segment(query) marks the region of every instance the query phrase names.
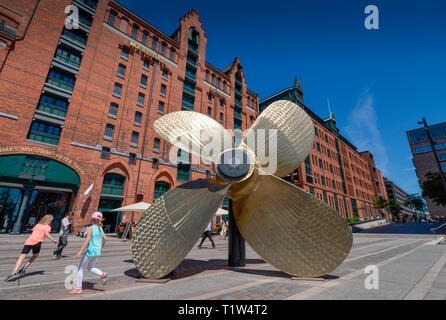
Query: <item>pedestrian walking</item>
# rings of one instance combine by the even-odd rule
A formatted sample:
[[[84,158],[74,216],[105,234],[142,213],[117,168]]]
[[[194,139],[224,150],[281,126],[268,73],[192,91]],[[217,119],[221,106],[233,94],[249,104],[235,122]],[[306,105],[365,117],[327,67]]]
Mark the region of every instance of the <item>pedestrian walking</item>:
[[[73,213],[69,212],[63,220],[62,218],[61,225],[61,229],[59,233],[59,237],[58,248],[53,253],[53,259],[59,259],[62,257],[62,253],[63,249],[67,246],[68,242],[68,237],[70,229],[71,224],[72,226],[72,221]]]
[[[201,247],[206,238],[209,238],[212,244],[212,247],[210,248],[214,249],[216,248],[212,237],[211,230],[211,224],[210,222],[208,226],[205,230],[203,234],[201,242],[198,246],[198,249],[201,249]]]
[[[221,231],[220,235],[222,239],[226,240],[228,235],[228,225],[226,221],[223,221],[221,225]]]
[[[87,270],[101,277],[102,285],[106,285],[108,278],[108,274],[95,267],[96,260],[101,254],[103,248],[106,243],[107,238],[104,232],[102,223],[103,219],[102,213],[96,211],[92,216],[93,225],[87,229],[87,236],[85,241],[78,253],[76,254],[75,259],[82,258],[79,264],[77,274],[77,287],[69,292],[71,294],[82,294],[83,269],[87,265]],[[88,250],[83,254],[83,253],[86,248]]]
[[[26,269],[36,260],[39,255],[41,248],[41,246],[45,239],[45,237],[49,238],[51,241],[57,244],[57,241],[50,236],[51,228],[51,224],[53,220],[53,215],[45,215],[39,222],[32,230],[32,234],[28,238],[24,245],[23,249],[16,263],[15,267],[13,271],[5,280],[7,282],[13,281],[20,277],[26,276]],[[20,267],[25,259],[27,255],[32,249],[33,254],[27,263],[21,268]]]

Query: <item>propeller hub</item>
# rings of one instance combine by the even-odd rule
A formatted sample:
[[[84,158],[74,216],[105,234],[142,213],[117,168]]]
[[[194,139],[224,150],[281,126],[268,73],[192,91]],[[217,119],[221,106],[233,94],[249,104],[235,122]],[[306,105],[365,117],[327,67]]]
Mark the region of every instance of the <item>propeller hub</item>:
[[[223,178],[227,180],[234,181],[238,181],[243,179],[249,172],[251,167],[251,163],[250,158],[247,153],[243,150],[239,149],[231,149],[221,154],[220,161],[217,167],[217,173]]]

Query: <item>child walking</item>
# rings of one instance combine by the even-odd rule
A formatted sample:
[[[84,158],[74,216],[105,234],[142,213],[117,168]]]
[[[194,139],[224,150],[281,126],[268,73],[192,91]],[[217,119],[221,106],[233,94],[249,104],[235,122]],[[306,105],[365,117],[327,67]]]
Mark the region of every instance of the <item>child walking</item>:
[[[13,281],[20,277],[25,276],[27,268],[36,260],[39,255],[41,248],[41,246],[45,239],[45,237],[49,238],[51,241],[57,244],[57,241],[50,236],[51,229],[50,225],[53,220],[53,215],[45,215],[39,222],[32,230],[32,233],[25,243],[21,254],[18,259],[14,269],[12,273],[4,280],[7,282]],[[21,269],[20,267],[27,255],[32,249],[33,255],[25,265]]]
[[[92,216],[93,225],[90,227],[88,227],[86,240],[79,251],[75,257],[75,259],[79,259],[86,248],[88,248],[86,252],[83,256],[80,262],[78,267],[77,280],[77,284],[76,289],[71,290],[69,293],[72,294],[82,294],[83,269],[86,264],[87,266],[87,270],[101,277],[103,286],[107,284],[108,278],[108,274],[103,272],[97,268],[95,268],[95,264],[97,257],[99,257],[107,239],[103,231],[102,218],[102,213],[96,211]]]

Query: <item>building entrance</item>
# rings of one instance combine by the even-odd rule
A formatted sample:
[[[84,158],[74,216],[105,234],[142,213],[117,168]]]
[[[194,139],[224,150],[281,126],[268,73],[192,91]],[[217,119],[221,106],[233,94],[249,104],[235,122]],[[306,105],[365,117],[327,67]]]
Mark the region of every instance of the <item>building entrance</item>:
[[[74,197],[80,185],[80,179],[77,173],[69,167],[55,160],[39,156],[18,154],[14,155],[0,156],[0,232],[18,234],[31,231],[44,215],[49,214],[53,215],[52,232],[58,232],[61,221],[70,208],[72,197]]]
[[[29,206],[26,211],[27,212],[22,223],[22,232],[30,232],[35,225],[47,214],[51,214],[54,218],[51,226],[52,232],[59,232],[61,221],[68,211],[71,198],[71,193],[56,192],[34,191],[32,194]]]

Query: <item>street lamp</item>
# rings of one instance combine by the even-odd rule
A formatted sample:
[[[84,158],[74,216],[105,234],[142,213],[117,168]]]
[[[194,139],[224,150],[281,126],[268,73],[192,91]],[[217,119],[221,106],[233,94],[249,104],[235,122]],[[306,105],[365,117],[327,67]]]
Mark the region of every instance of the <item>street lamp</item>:
[[[437,165],[439,169],[440,176],[443,184],[444,189],[446,190],[446,179],[444,175],[437,152],[435,148],[435,142],[434,142],[430,133],[429,127],[425,118],[423,117],[422,121],[419,121],[418,124],[423,124],[426,132],[427,137],[429,141],[434,154]]]

